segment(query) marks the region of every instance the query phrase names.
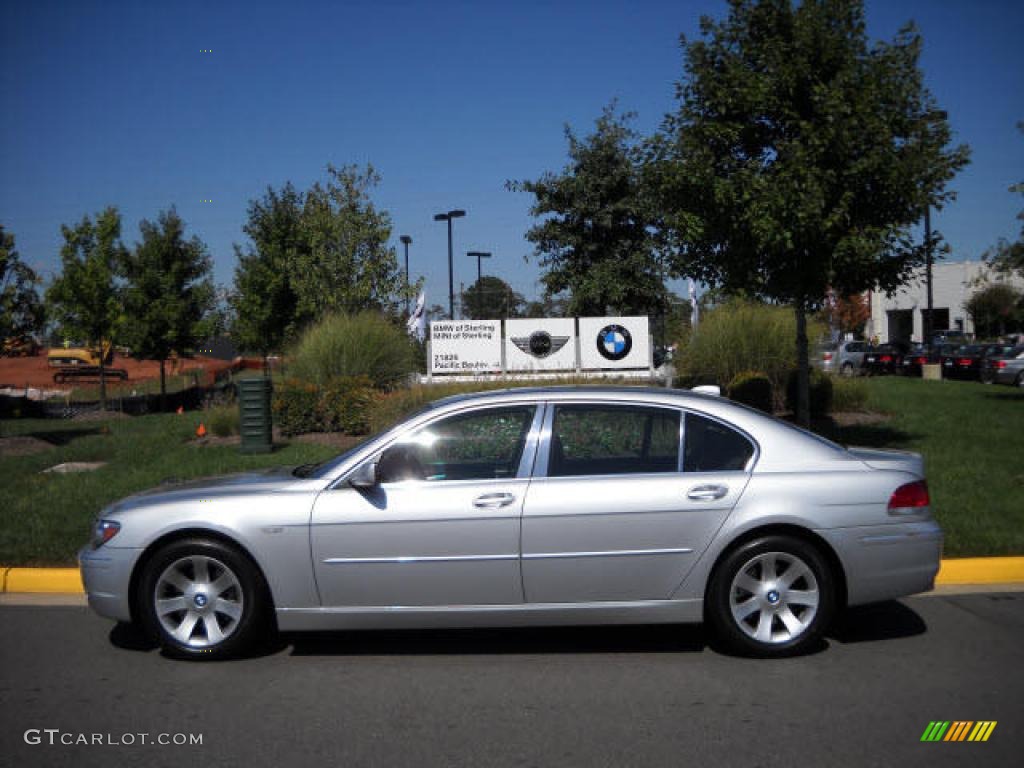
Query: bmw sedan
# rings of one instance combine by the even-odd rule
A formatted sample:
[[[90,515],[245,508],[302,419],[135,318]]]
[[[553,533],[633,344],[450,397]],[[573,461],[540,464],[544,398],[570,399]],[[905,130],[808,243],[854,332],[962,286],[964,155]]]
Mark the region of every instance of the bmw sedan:
[[[160,488],[125,499],[102,512],[79,562],[91,606],[105,617],[139,624],[173,656],[218,659],[241,653],[274,631],[707,622],[724,643],[743,655],[776,656],[798,653],[819,642],[835,613],[846,607],[930,590],[939,566],[943,534],[932,516],[921,456],[912,453],[845,448],[723,398],[679,390],[588,387],[504,390],[440,400],[390,430],[323,464],[219,478]]]

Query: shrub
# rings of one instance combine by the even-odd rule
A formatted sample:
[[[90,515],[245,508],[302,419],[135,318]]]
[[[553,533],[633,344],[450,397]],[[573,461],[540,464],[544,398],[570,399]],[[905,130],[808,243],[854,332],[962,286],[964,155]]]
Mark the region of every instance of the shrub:
[[[240,414],[237,406],[221,406],[210,409],[207,413],[206,419],[210,432],[219,437],[227,437],[239,433],[240,421]]]
[[[341,432],[352,435],[366,434],[370,426],[370,417],[373,406],[378,396],[370,379],[365,376],[333,378],[319,393],[318,412],[322,431]]]
[[[329,316],[305,332],[293,350],[290,374],[295,378],[322,388],[327,386],[332,380],[343,377],[366,376],[378,389],[390,389],[403,382],[416,367],[413,342],[407,334],[379,313],[364,312],[356,315],[337,314]]]
[[[294,379],[287,379],[275,389],[272,401],[272,412],[274,421],[284,435],[293,435],[320,430],[319,406],[320,394],[317,386]]]
[[[771,381],[764,373],[748,371],[736,375],[729,384],[727,394],[730,399],[768,413],[773,413],[773,390]]]
[[[795,318],[792,308],[765,304],[739,299],[732,299],[706,313],[697,329],[689,334],[679,345],[682,353],[677,365],[682,376],[703,383],[716,383],[724,389],[741,373],[749,371],[763,372],[770,382],[777,398],[784,394],[789,371],[796,366],[796,333]],[[817,338],[824,330],[821,325],[809,320],[808,338]]]
[[[817,369],[810,368],[810,386],[809,399],[811,417],[820,417],[828,414],[832,408],[833,396],[833,382],[831,377]],[[786,386],[786,408],[792,412],[796,411],[798,369],[792,369],[789,374]]]
[[[866,382],[862,379],[839,376],[832,379],[833,392],[832,397],[832,410],[836,412],[852,412],[865,410],[869,394]]]

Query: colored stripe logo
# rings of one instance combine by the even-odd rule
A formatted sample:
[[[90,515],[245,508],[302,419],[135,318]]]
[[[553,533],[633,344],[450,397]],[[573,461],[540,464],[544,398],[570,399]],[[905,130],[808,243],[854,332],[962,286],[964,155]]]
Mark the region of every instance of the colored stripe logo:
[[[998,721],[930,721],[919,741],[926,742],[936,742],[940,741],[953,742],[969,741],[974,742],[983,742],[988,740]]]

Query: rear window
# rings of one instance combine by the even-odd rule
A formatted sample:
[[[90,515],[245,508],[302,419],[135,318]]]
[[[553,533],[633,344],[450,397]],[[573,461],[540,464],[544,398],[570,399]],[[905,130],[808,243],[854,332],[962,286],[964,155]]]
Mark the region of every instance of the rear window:
[[[744,471],[754,453],[754,446],[746,437],[734,429],[714,420],[688,412],[685,420],[684,443],[684,472]]]

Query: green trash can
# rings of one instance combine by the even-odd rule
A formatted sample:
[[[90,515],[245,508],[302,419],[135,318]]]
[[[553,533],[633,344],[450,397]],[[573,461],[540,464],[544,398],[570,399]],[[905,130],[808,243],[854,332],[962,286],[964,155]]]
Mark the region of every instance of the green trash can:
[[[238,384],[238,391],[240,414],[240,434],[241,438],[240,451],[244,453],[266,453],[272,451],[272,419],[271,406],[272,384],[271,379],[264,377],[240,380]]]

